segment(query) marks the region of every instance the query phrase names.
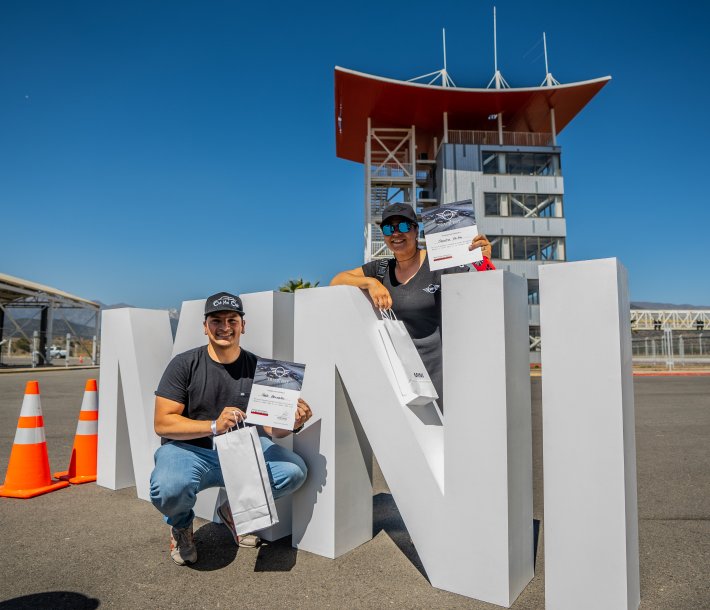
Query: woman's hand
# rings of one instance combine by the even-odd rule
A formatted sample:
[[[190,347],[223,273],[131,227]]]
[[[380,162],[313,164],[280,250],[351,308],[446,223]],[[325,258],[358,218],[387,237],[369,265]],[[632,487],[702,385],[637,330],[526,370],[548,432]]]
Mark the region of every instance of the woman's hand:
[[[471,251],[475,249],[481,247],[483,256],[491,260],[492,250],[492,246],[490,242],[484,234],[477,234],[474,238],[468,249]]]
[[[332,279],[330,284],[334,286],[341,285],[347,285],[356,287],[368,291],[370,297],[375,307],[379,309],[389,309],[392,305],[391,295],[381,282],[374,277],[365,276],[361,266],[351,270],[341,272]]]
[[[374,305],[379,309],[390,309],[392,305],[392,299],[390,294],[386,287],[379,281],[375,278],[371,278],[367,288],[369,295]]]

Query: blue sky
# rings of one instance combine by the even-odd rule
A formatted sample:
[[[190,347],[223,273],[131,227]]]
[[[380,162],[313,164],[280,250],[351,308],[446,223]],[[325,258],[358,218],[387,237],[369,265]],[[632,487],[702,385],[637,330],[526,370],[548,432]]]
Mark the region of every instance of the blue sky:
[[[441,68],[441,27],[447,28],[448,69],[458,86],[485,87],[493,73],[492,2],[390,2],[327,3],[3,1],[0,10],[0,271],[108,303],[124,302],[143,307],[172,307],[222,289],[246,292],[274,289],[291,277],[327,283],[336,272],[362,263],[363,166],[335,158],[333,104],[334,65],[403,80]],[[707,235],[709,122],[703,113],[710,95],[706,64],[710,54],[710,9],[705,1],[686,4],[682,11],[669,4],[641,2],[533,2],[497,1],[500,70],[512,86],[538,85],[544,77],[541,37],[547,31],[551,72],[563,83],[611,75],[614,79],[561,134],[569,260],[617,256],[628,267],[632,299],[710,306]]]

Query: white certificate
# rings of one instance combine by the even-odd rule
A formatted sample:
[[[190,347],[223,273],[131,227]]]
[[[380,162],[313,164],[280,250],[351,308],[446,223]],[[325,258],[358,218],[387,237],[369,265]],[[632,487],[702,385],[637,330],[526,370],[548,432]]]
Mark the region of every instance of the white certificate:
[[[289,430],[293,430],[297,411],[297,402],[300,396],[306,365],[284,361],[258,358],[255,375],[247,408],[246,422],[250,423]]]
[[[480,247],[469,251],[469,246],[478,232],[472,200],[467,200],[425,210],[422,214],[427,252],[430,269],[437,270],[477,262],[483,260],[483,255]]]

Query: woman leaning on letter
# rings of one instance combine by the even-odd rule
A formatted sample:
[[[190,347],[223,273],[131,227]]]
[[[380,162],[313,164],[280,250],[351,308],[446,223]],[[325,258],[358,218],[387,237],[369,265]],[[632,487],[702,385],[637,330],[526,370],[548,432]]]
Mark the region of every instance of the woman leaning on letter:
[[[441,274],[469,272],[472,268],[467,265],[434,271],[430,270],[426,250],[418,247],[418,223],[416,213],[409,204],[395,203],[384,208],[380,225],[386,244],[395,257],[388,260],[385,268],[380,261],[372,261],[356,268],[338,273],[331,281],[331,285],[348,285],[367,290],[375,306],[380,309],[392,309],[399,320],[403,322],[416,347],[440,397],[438,404],[443,409],[442,347],[441,340]],[[495,269],[491,262],[491,244],[485,235],[479,234],[473,239],[469,249],[482,248],[484,260],[473,265],[479,271]]]

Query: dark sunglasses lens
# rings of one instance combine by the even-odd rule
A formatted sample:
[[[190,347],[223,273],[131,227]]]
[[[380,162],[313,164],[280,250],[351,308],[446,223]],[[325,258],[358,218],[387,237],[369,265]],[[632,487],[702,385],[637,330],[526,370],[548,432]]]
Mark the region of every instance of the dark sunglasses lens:
[[[389,224],[382,225],[381,229],[383,234],[386,236],[390,236],[394,234],[395,230],[400,232],[405,233],[409,232],[413,225],[413,223],[406,221],[400,221],[397,225]]]

